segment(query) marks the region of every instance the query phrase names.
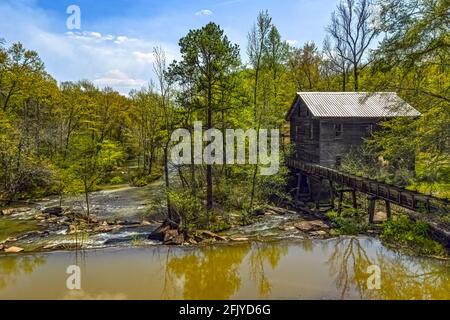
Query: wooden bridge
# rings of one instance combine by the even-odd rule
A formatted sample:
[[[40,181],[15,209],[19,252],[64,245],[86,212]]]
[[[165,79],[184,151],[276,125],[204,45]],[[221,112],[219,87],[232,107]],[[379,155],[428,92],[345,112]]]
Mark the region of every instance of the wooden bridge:
[[[331,203],[334,208],[336,190],[339,195],[339,211],[341,211],[343,192],[351,192],[353,196],[353,204],[355,208],[357,207],[356,198],[356,192],[360,192],[368,195],[369,205],[369,213],[370,221],[373,222],[375,207],[375,201],[380,200],[385,201],[388,218],[391,214],[390,204],[392,204],[417,212],[435,213],[444,215],[450,213],[449,199],[441,199],[419,193],[396,186],[370,179],[356,176],[341,172],[333,169],[310,163],[305,162],[291,158],[286,161],[287,166],[292,169],[299,172],[297,191],[297,197],[299,196],[301,175],[305,175],[308,179],[312,178],[318,180],[319,196],[316,196],[316,207],[319,208],[320,204],[320,195],[324,180],[329,182]],[[339,185],[342,189],[336,189],[335,185]],[[313,198],[311,190],[309,195]]]

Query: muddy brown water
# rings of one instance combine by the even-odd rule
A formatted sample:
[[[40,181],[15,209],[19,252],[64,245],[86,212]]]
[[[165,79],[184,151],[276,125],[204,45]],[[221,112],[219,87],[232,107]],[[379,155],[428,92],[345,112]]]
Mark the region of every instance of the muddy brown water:
[[[298,240],[229,244],[190,248],[177,248],[158,245],[141,248],[111,248],[73,252],[57,252],[0,256],[0,299],[217,299],[450,299],[450,262],[408,256],[388,250],[377,240],[365,237],[342,237],[328,240]],[[66,284],[69,275],[65,272],[70,265],[78,265],[81,269],[81,290],[68,290]],[[373,265],[381,271],[378,290],[373,288]]]

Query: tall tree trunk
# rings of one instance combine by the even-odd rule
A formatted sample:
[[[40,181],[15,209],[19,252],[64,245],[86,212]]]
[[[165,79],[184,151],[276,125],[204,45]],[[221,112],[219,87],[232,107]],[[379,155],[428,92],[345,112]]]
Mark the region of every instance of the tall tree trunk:
[[[89,194],[89,189],[87,185],[87,181],[85,179],[84,181],[84,190],[85,196],[86,208],[88,221],[89,223],[90,211]]]
[[[213,207],[213,181],[212,174],[213,169],[211,164],[207,164],[207,178],[206,176],[207,183],[207,209],[208,211],[212,209]],[[208,88],[208,99],[207,120],[207,130],[211,129],[212,127],[212,86],[211,81],[209,81]]]
[[[168,158],[168,141],[164,147],[164,175],[166,191],[166,200],[167,206],[168,216],[170,220],[173,220],[172,208],[171,207],[169,195],[168,190],[169,192],[170,184],[169,177]]]
[[[195,173],[195,169],[194,156],[195,158],[194,149],[194,142],[192,138],[191,140],[191,162],[190,166],[191,174],[191,191],[193,196],[195,196],[197,191],[197,186]],[[191,138],[193,135],[193,131],[191,128],[190,133],[191,131]]]

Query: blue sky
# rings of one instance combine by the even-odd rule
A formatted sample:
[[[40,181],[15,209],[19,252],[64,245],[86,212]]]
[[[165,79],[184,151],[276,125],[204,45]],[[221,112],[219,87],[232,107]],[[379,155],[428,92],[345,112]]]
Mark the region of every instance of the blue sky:
[[[166,1],[144,0],[127,1],[123,0],[0,0],[0,38],[5,38],[8,44],[18,41],[23,42],[27,48],[37,51],[45,63],[48,71],[59,81],[89,79],[99,86],[108,85],[125,94],[131,89],[143,87],[152,77],[152,47],[161,46],[166,50],[168,61],[178,57],[178,40],[185,35],[189,29],[197,28],[211,21],[218,23],[225,31],[231,41],[240,45],[242,57],[245,61],[246,45],[246,37],[260,10],[268,10],[284,39],[293,44],[300,45],[307,41],[314,41],[321,46],[325,33],[325,27],[329,22],[331,14],[339,0],[170,0]],[[67,30],[66,21],[69,16],[66,12],[69,5],[79,5],[81,12],[81,30]]]

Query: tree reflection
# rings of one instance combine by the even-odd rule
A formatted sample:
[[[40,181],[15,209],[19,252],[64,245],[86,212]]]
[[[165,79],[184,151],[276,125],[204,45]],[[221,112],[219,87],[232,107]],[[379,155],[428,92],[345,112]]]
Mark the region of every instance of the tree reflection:
[[[23,275],[30,274],[34,271],[37,267],[46,263],[46,259],[42,256],[26,255],[28,256],[18,255],[12,256],[6,256],[0,257],[0,289],[3,289],[12,284],[16,281],[18,277]]]
[[[181,292],[184,299],[191,300],[196,300],[217,299],[221,300],[228,299],[239,290],[241,281],[239,272],[239,268],[245,256],[250,248],[249,244],[229,247],[206,247],[194,250],[187,253],[171,252],[170,249],[167,253],[164,292],[164,299],[171,299]]]
[[[165,259],[165,264],[163,294],[163,299],[170,299],[177,298],[181,295],[183,299],[194,300],[216,299],[221,300],[229,299],[241,289],[241,276],[243,263],[248,255],[251,279],[256,283],[260,297],[271,294],[271,284],[266,274],[267,266],[273,270],[277,267],[280,260],[287,252],[288,247],[279,243],[261,243],[247,244],[216,246],[197,248],[189,252],[168,249]]]
[[[328,260],[330,274],[335,277],[335,284],[340,291],[341,299],[349,298],[352,293],[357,293],[361,299],[387,299],[391,300],[402,299],[450,299],[450,263],[431,259],[411,258],[401,254],[395,254],[381,246],[371,258],[366,251],[372,241],[367,239],[353,238],[342,238],[334,242],[332,253]],[[381,290],[368,290],[367,282],[369,275],[366,269],[372,265],[379,266],[381,270]]]
[[[262,297],[266,297],[270,295],[272,288],[270,281],[266,274],[265,266],[268,264],[272,270],[276,269],[282,257],[286,255],[288,251],[288,247],[281,243],[255,243],[252,249],[250,257],[250,273],[253,280],[257,283],[259,295]]]

